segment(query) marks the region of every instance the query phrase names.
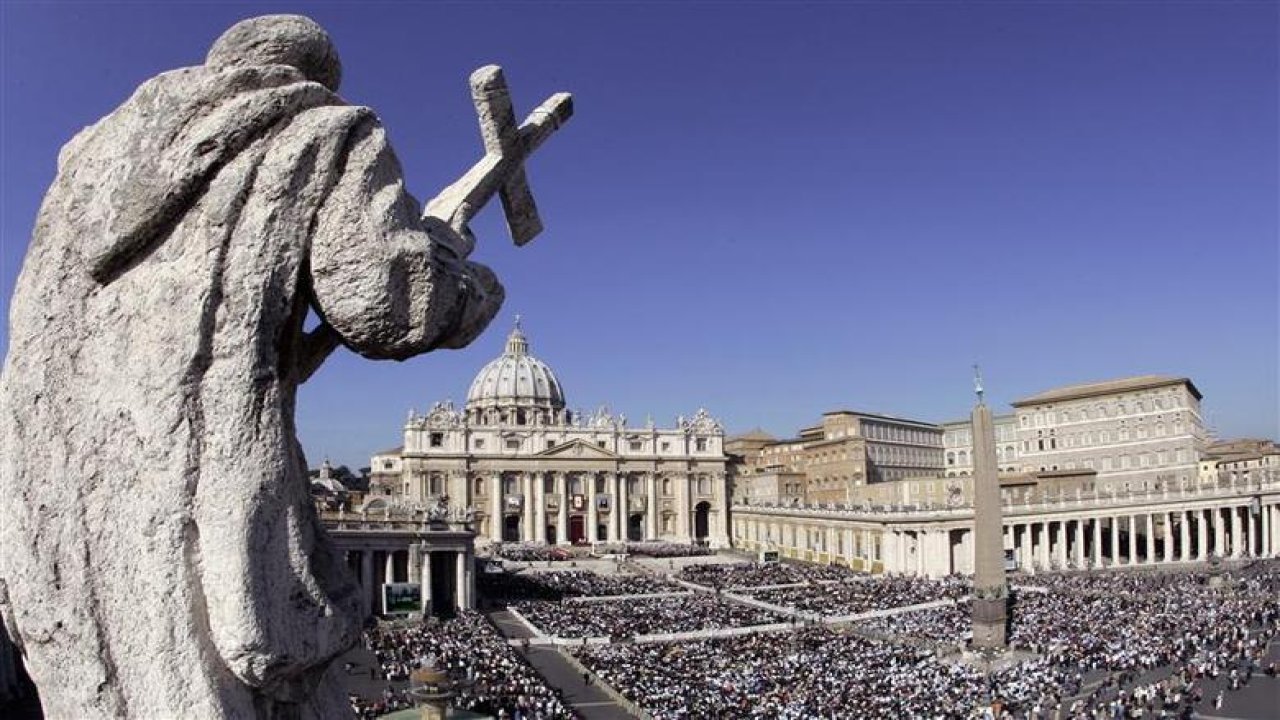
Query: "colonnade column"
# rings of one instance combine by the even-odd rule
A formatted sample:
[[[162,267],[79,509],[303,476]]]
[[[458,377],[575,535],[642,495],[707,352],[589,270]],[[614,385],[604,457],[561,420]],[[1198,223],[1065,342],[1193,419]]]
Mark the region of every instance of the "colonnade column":
[[[431,614],[432,592],[431,574],[432,558],[432,553],[425,551],[421,553],[421,599],[424,616]]]
[[[469,606],[468,601],[468,591],[469,579],[466,564],[469,555],[465,552],[459,551],[455,553],[455,606],[460,609],[465,609]]]
[[[1128,542],[1128,565],[1133,565],[1137,563],[1137,518],[1134,514],[1127,516]]]
[[[1198,511],[1197,524],[1197,560],[1206,560],[1208,550],[1209,510],[1203,509]]]
[[[598,531],[598,518],[596,486],[597,477],[597,473],[590,472],[585,475],[587,486],[587,540],[592,543],[599,542]]]
[[[1255,556],[1258,551],[1257,534],[1257,522],[1251,507],[1245,506],[1243,509],[1246,516],[1246,539],[1244,545],[1244,549],[1249,556]]]
[[[534,514],[535,532],[534,539],[540,542],[547,541],[546,532],[546,481],[549,473],[540,472],[534,474]]]
[[[1085,524],[1088,520],[1080,518],[1075,521],[1075,551],[1074,556],[1076,568],[1084,568],[1086,559],[1086,547]]]
[[[1240,517],[1239,507],[1229,507],[1227,509],[1230,525],[1229,525],[1231,536],[1231,557],[1236,558],[1243,556],[1243,541],[1242,537],[1243,523]]]
[[[368,616],[373,614],[373,581],[374,577],[373,556],[373,550],[363,550],[361,553],[361,584],[363,599],[362,606],[364,610],[364,614]]]
[[[1148,511],[1145,515],[1146,537],[1144,545],[1145,547],[1145,563],[1156,563],[1155,548],[1154,515]]]
[[[1119,533],[1118,529],[1119,523],[1119,516],[1112,516],[1109,518],[1110,530],[1110,554],[1111,566],[1116,566],[1120,564]]]
[[[1210,514],[1214,535],[1214,553],[1220,557],[1226,556],[1224,549],[1226,545],[1226,532],[1224,524],[1225,520],[1222,516],[1221,510],[1217,508],[1211,508],[1206,511]]]
[[[1055,535],[1056,541],[1056,558],[1059,569],[1066,568],[1068,556],[1067,550],[1068,534],[1065,520],[1058,520],[1056,527]]]
[[[1163,558],[1166,563],[1173,561],[1173,531],[1172,524],[1173,514],[1166,511],[1163,515],[1164,530],[1163,534],[1164,538]]]
[[[1096,568],[1102,566],[1102,518],[1094,517],[1091,521],[1093,532],[1092,565]]]
[[[384,566],[384,583],[390,583],[395,582],[394,577],[394,551],[390,550],[385,551]]]
[[[1190,550],[1190,525],[1192,514],[1190,511],[1180,511],[1180,525],[1179,532],[1180,548],[1176,558],[1181,561],[1187,561],[1193,559]]]
[[[1271,506],[1263,504],[1260,509],[1261,515],[1261,531],[1262,529],[1260,554],[1264,557],[1270,557],[1274,552],[1274,539],[1272,535]]]
[[[491,524],[490,536],[493,541],[503,541],[503,500],[501,494],[501,474],[495,472],[489,479],[491,504],[490,516]]]
[[[646,473],[646,511],[645,515],[646,529],[646,539],[654,540],[658,538],[658,531],[657,516],[658,512],[657,493],[657,480],[656,473]]]

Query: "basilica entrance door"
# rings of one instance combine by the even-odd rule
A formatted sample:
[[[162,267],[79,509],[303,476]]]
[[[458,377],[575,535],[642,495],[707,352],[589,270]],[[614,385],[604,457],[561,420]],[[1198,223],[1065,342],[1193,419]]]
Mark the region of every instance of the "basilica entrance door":
[[[643,534],[643,515],[639,513],[634,513],[628,517],[627,539],[631,541],[640,541],[644,539]]]
[[[585,521],[584,517],[580,515],[575,515],[570,517],[569,528],[569,539],[572,544],[586,543]]]
[[[694,520],[694,535],[696,540],[701,541],[706,539],[709,534],[709,519],[710,505],[706,502],[699,502],[695,509]]]
[[[516,515],[509,515],[504,518],[503,535],[503,541],[512,542],[517,542],[521,540],[521,518]]]

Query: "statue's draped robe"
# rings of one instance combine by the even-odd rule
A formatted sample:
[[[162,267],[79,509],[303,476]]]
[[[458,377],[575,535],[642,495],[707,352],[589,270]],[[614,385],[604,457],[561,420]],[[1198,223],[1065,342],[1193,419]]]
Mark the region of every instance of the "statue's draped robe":
[[[45,199],[11,307],[11,343],[0,387],[0,573],[10,597],[0,608],[38,686],[56,679],[62,687],[44,707],[48,717],[345,717],[350,712],[336,685],[301,705],[291,705],[359,635],[359,596],[315,518],[293,424],[295,389],[309,366],[303,324],[310,306],[349,348],[371,358],[402,358],[426,351],[458,330],[458,316],[493,315],[462,304],[500,302],[501,289],[487,270],[458,260],[445,228],[425,228],[377,119],[285,66],[221,70],[199,67],[167,72],[146,83],[120,108],[73,139],[59,157],[58,176]]]

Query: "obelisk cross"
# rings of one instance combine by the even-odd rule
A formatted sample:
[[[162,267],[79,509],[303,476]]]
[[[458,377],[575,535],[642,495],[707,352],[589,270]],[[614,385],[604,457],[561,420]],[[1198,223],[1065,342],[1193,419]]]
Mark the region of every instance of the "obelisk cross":
[[[477,113],[486,155],[464,175],[429,202],[423,214],[444,220],[463,237],[468,246],[464,250],[468,255],[475,246],[467,224],[495,193],[500,194],[509,231],[515,244],[524,245],[538,235],[543,228],[524,170],[524,161],[573,114],[572,98],[569,93],[557,93],[538,106],[521,125],[517,126],[507,85],[500,66],[490,65],[476,70],[470,77],[472,97]]]

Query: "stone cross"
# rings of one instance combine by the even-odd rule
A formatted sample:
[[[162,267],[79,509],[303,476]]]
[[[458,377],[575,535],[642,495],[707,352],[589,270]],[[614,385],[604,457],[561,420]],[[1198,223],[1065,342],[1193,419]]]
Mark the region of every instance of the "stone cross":
[[[472,97],[479,119],[485,154],[471,169],[427,204],[424,214],[445,221],[464,238],[467,245],[463,250],[468,255],[474,248],[474,241],[467,224],[492,198],[495,193],[500,195],[509,231],[516,245],[524,245],[538,235],[543,228],[524,170],[524,161],[573,114],[572,95],[558,92],[536,108],[523,123],[517,126],[507,85],[500,66],[490,65],[478,69],[470,77]]]

